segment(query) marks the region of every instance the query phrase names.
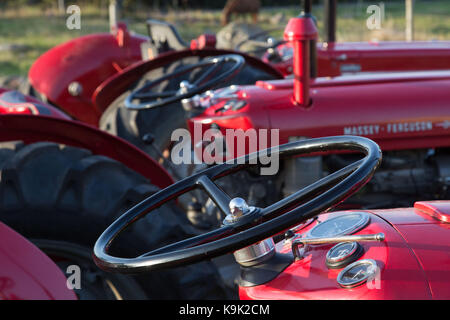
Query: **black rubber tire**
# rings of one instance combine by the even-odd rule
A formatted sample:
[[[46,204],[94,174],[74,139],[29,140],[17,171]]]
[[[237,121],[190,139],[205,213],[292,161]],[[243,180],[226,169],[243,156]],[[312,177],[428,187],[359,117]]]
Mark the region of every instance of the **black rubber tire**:
[[[104,156],[94,155],[88,150],[46,142],[40,142],[27,145],[20,143],[0,143],[0,220],[28,238],[40,242],[50,240],[64,242],[85,248],[92,248],[97,238],[110,223],[127,209],[158,190],[150,181],[118,162]],[[210,261],[193,265],[131,278],[138,282],[148,298],[167,299],[226,299],[224,287],[216,269]],[[147,216],[143,222],[126,231],[111,251],[124,256],[135,256],[151,249],[195,235],[195,230],[182,212],[173,205],[163,207],[153,214]],[[132,291],[123,293],[124,298],[143,298]]]

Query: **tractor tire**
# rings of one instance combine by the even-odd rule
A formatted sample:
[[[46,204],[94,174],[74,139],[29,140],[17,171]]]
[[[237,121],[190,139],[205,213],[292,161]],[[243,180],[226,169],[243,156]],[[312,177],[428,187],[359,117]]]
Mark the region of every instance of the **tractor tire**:
[[[103,272],[94,265],[91,257],[93,245],[101,233],[117,218],[129,208],[158,190],[150,181],[115,160],[99,155],[93,155],[89,150],[47,142],[29,144],[15,143],[0,143],[0,220],[32,241],[47,254],[70,276],[66,271],[69,265],[78,265],[81,270],[81,289],[74,289],[80,299],[142,299],[146,298],[167,299],[229,299],[216,269],[210,261],[137,276],[132,276]],[[125,231],[117,240],[117,244],[111,248],[112,254],[128,257],[135,256],[159,247],[198,234],[183,214],[175,205],[167,205],[150,214]]]
[[[155,159],[161,158],[161,153],[170,146],[172,132],[177,129],[182,128],[186,128],[186,121],[187,115],[185,111],[179,103],[172,104],[167,106],[155,109],[138,111],[126,109],[122,104],[131,91],[127,91],[116,99],[105,111],[102,115],[99,125],[100,129],[126,140],[139,148]],[[150,134],[153,139],[149,142],[145,137]]]

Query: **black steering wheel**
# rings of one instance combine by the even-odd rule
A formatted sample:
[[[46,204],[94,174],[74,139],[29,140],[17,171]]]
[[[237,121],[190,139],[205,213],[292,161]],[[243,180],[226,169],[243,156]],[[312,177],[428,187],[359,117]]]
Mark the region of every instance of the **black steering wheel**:
[[[381,161],[381,151],[376,143],[366,138],[353,136],[339,136],[297,141],[268,149],[272,156],[287,157],[320,152],[344,150],[362,152],[365,157],[327,176],[283,199],[265,208],[256,209],[232,223],[226,223],[220,228],[149,252],[135,258],[122,258],[109,255],[108,251],[113,240],[129,226],[166,202],[196,188],[202,188],[225,215],[229,214],[230,197],[212,181],[246,168],[258,158],[258,152],[239,158],[232,163],[219,164],[180,181],[146,199],[125,213],[106,229],[96,242],[94,249],[94,261],[103,270],[125,273],[136,273],[174,267],[209,259],[235,251],[258,242],[292,227],[333,207],[361,188],[371,177]]]
[[[206,58],[197,63],[184,66],[170,73],[149,82],[134,91],[125,99],[124,104],[126,108],[133,110],[141,110],[161,107],[193,96],[213,88],[222,83],[236,76],[245,64],[245,60],[241,55],[233,54],[225,55]],[[192,84],[187,81],[180,81],[180,89],[160,92],[152,92],[151,89],[164,82],[187,74],[197,69],[205,72],[200,72]],[[227,67],[223,70],[226,63]]]

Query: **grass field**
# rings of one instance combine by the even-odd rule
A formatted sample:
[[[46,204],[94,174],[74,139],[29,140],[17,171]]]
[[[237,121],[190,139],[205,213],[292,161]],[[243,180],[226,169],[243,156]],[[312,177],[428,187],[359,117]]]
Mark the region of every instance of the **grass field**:
[[[26,75],[30,66],[39,55],[54,46],[75,37],[86,34],[97,32],[108,32],[108,20],[106,8],[86,7],[81,6],[81,30],[68,30],[65,25],[67,16],[56,14],[50,11],[43,12],[42,9],[30,7],[0,12],[0,46],[7,44],[18,45],[22,48],[16,50],[0,50],[0,76],[21,75]],[[374,39],[383,40],[403,40],[405,36],[404,2],[385,2],[385,18],[381,26],[381,30],[371,31],[366,27],[366,20],[369,15],[366,11],[368,5],[378,3],[373,1],[359,1],[359,5],[349,4],[338,4],[338,41],[365,41]],[[190,39],[204,32],[217,32],[220,28],[220,11],[205,11],[195,10],[163,13],[155,12],[142,8],[135,12],[124,13],[125,19],[129,24],[129,28],[138,33],[145,33],[145,19],[150,17],[165,20],[175,24],[184,38]],[[415,0],[415,40],[450,40],[450,0],[425,1]],[[263,8],[260,17],[260,26],[265,29],[272,29],[276,27],[270,20],[276,14],[282,12],[287,19],[298,14],[299,7],[284,7],[282,8]],[[313,11],[317,18],[319,30],[323,30],[322,7],[316,6]],[[273,32],[274,36],[281,37],[282,31]],[[281,22],[278,26],[283,27],[286,22]]]

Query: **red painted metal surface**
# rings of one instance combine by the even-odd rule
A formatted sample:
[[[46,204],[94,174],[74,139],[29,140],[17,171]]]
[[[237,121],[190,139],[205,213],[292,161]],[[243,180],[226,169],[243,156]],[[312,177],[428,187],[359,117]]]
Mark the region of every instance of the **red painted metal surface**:
[[[29,72],[29,81],[36,90],[47,98],[49,102],[61,108],[71,116],[82,121],[97,126],[100,114],[93,108],[91,98],[93,93],[101,83],[124,68],[141,59],[140,44],[145,41],[146,37],[129,34],[124,25],[120,25],[115,35],[109,33],[88,35],[71,40],[55,47],[45,53],[36,60]],[[68,93],[68,85],[75,81],[79,82],[83,88],[82,93],[78,96],[73,96]]]
[[[414,204],[414,208],[424,213],[429,215],[442,222],[449,223],[450,223],[450,202],[446,201],[428,201],[426,202],[417,202]]]
[[[202,34],[196,39],[192,39],[190,43],[190,49],[192,50],[213,49],[216,47],[216,41],[217,43],[216,35],[214,34]]]
[[[410,42],[391,41],[387,42],[369,42],[317,43],[317,53],[318,77],[333,76],[338,76],[347,72],[367,72],[390,71],[435,70],[450,69],[450,41],[420,41]],[[272,65],[285,75],[288,75],[292,73],[293,60],[292,56],[293,52],[293,44],[289,43],[278,46],[277,49],[281,56],[290,56],[290,57],[278,63]],[[268,54],[265,54],[261,60],[270,63]]]
[[[172,184],[173,180],[166,170],[148,155],[134,146],[122,139],[111,135],[83,123],[45,116],[7,114],[9,115],[0,115],[0,141],[10,141],[21,140],[26,143],[30,143],[42,141],[49,141],[87,149],[96,154],[107,156],[120,162],[151,180],[154,185],[163,188]]]
[[[226,100],[212,106],[202,114],[189,120],[189,128],[193,129],[195,123],[202,124],[205,130],[213,123],[217,124],[224,134],[227,129],[279,129],[280,144],[288,142],[290,137],[320,137],[346,134],[366,136],[378,143],[383,150],[392,150],[446,147],[450,146],[450,71],[408,73],[349,76],[343,76],[330,79],[318,78],[311,84],[311,93],[312,105],[307,109],[295,105],[292,101],[293,90],[292,79],[264,82],[260,82],[253,86],[242,86],[238,92],[238,98],[247,102],[246,106],[236,111],[231,109],[225,110],[221,109]],[[195,143],[202,139],[201,135],[196,135]]]
[[[76,296],[72,290],[68,289],[66,282],[66,278],[60,269],[54,264],[52,260],[27,240],[5,225],[0,223],[0,300],[45,300],[49,299],[64,300],[75,300]]]
[[[371,234],[381,232],[385,234],[386,238],[384,242],[363,242],[359,243],[364,247],[364,254],[360,259],[374,259],[380,269],[380,278],[368,286],[364,284],[351,289],[345,289],[340,287],[336,280],[338,273],[343,269],[328,269],[325,263],[325,255],[332,245],[317,245],[311,246],[304,258],[293,263],[277,277],[266,284],[252,287],[240,288],[240,299],[247,299],[399,299],[450,299],[450,225],[438,221],[427,215],[422,215],[413,208],[394,209],[367,211],[370,215],[370,222],[366,227],[355,234]],[[290,246],[282,242],[277,245],[277,251],[286,252],[290,251]],[[329,217],[339,215],[346,212],[336,212],[322,215],[318,218],[323,221]],[[317,222],[296,232],[305,235]]]
[[[45,115],[68,120],[71,118],[54,107],[44,103],[32,97],[28,96],[20,95],[23,99],[19,99],[15,101],[11,101],[6,95],[12,91],[4,89],[0,89],[0,114],[24,114]]]

